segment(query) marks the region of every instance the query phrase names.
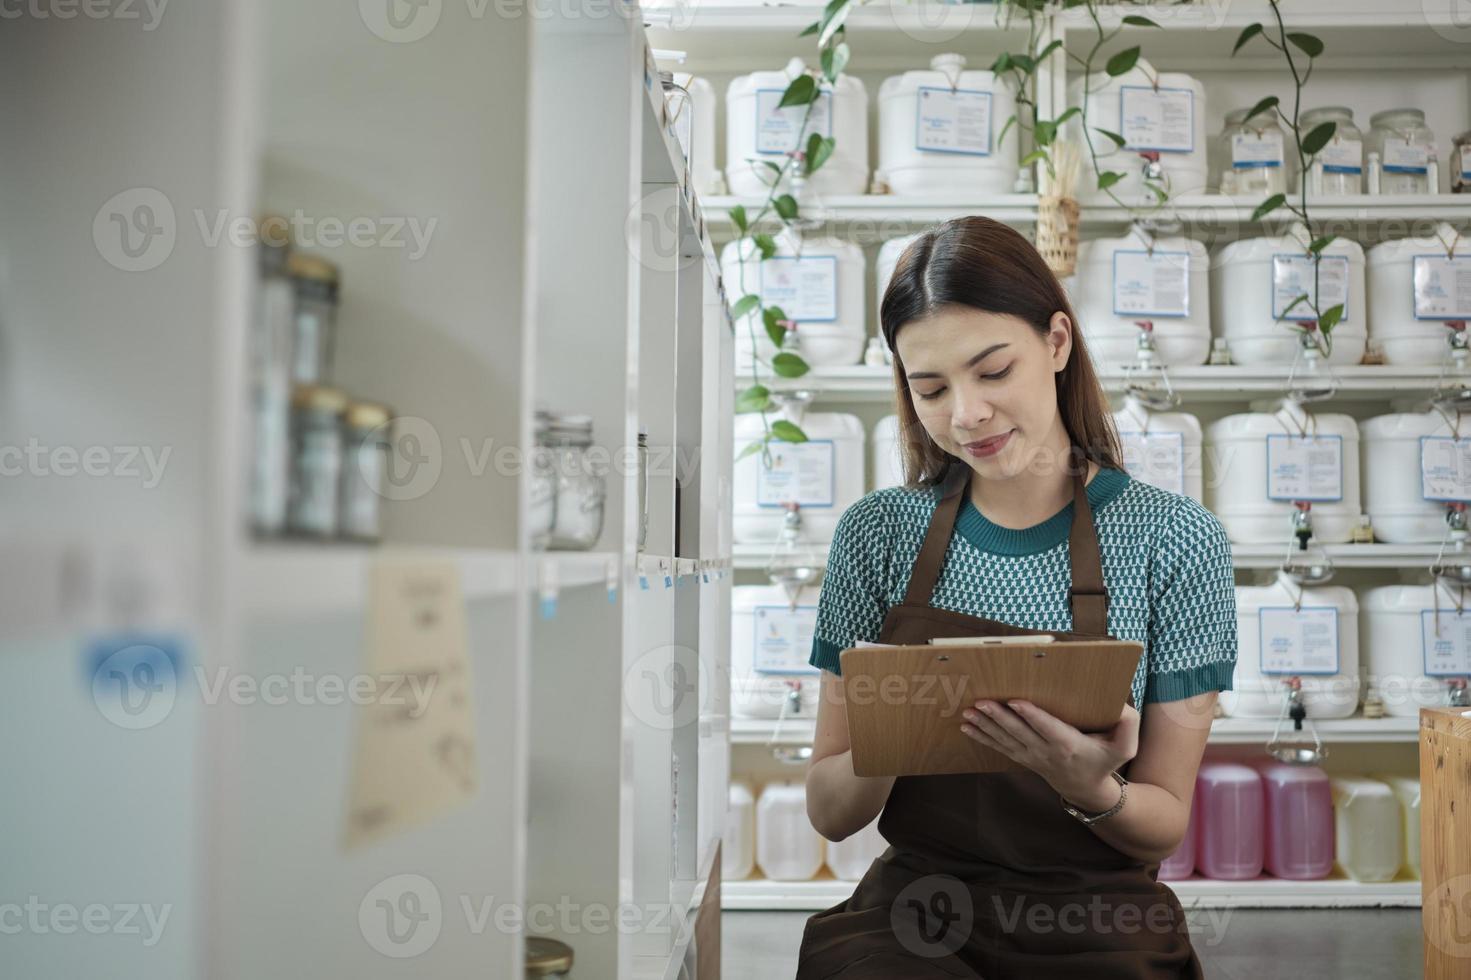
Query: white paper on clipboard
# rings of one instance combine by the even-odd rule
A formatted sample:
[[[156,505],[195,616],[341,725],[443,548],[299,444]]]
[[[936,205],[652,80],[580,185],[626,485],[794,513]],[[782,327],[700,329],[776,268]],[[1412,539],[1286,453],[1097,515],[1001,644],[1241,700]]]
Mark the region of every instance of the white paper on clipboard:
[[[1049,634],[1029,635],[984,637],[948,637],[932,638],[929,644],[939,646],[973,646],[996,645],[1012,645],[1016,644],[1031,645],[1055,642],[1055,637]]]

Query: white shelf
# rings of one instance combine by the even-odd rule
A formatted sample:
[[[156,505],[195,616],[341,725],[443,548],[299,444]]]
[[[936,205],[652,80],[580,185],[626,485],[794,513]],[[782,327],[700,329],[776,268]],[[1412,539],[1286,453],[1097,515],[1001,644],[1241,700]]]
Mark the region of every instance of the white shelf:
[[[1439,553],[1439,545],[1399,545],[1375,543],[1369,544],[1327,545],[1323,549],[1338,569],[1416,569],[1428,567]],[[1234,566],[1239,569],[1273,569],[1279,567],[1286,554],[1286,546],[1232,544]],[[735,547],[734,567],[740,571],[759,571],[765,567],[772,550],[770,545],[739,545]],[[826,561],[827,543],[813,545],[819,558]]]
[[[1417,742],[1419,729],[1418,719],[1411,717],[1388,717],[1377,719],[1353,718],[1314,722],[1328,748],[1336,744],[1392,744]],[[813,719],[789,720],[782,722],[779,729],[774,721],[742,719],[733,719],[731,723],[731,743],[742,745],[798,746],[811,744],[814,727]],[[1263,744],[1270,738],[1276,721],[1235,718],[1220,718],[1213,721],[1210,737],[1211,744]],[[1290,731],[1290,725],[1284,725],[1284,734]]]
[[[951,196],[833,195],[810,201],[803,209],[802,217],[822,221],[827,231],[840,237],[868,244],[879,242],[956,217],[980,214],[1011,224],[1029,224],[1035,222],[1037,213],[1037,195],[1010,194],[984,197],[958,198]],[[754,217],[765,201],[760,198],[712,196],[702,199],[708,228],[725,238],[733,237],[734,230],[729,217],[729,209],[737,205],[744,206],[749,217]]]
[[[1240,402],[1284,394],[1289,368],[1202,365],[1169,369],[1171,384],[1187,401]],[[821,401],[892,402],[894,398],[893,368],[889,366],[854,365],[839,367],[817,367],[801,378],[789,379],[761,375],[761,383],[777,391],[812,390]],[[1332,368],[1340,384],[1335,400],[1380,400],[1400,396],[1426,395],[1435,385],[1441,372],[1439,367],[1398,367],[1386,365],[1357,365]],[[1122,371],[1100,369],[1100,381],[1110,393],[1123,393],[1129,379]],[[735,383],[738,391],[750,385],[749,359],[739,366]]]
[[[1417,908],[1421,906],[1422,882],[1404,878],[1384,883],[1360,883],[1341,875],[1317,881],[1291,881],[1263,876],[1249,881],[1221,881],[1198,878],[1167,882],[1187,911],[1194,908]],[[723,883],[722,906],[727,910],[819,911],[849,899],[857,883],[828,877],[801,882],[780,882],[757,878]]]

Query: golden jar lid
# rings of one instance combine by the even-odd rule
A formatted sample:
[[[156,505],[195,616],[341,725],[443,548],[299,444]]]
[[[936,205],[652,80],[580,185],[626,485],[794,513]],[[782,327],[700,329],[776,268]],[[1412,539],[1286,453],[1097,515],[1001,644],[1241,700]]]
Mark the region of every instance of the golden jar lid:
[[[348,406],[348,395],[340,389],[322,385],[299,384],[294,387],[292,395],[292,408],[341,414]]]
[[[338,267],[329,261],[318,256],[300,252],[293,252],[288,261],[288,272],[294,278],[333,284],[338,283],[340,277]]]
[[[263,245],[274,248],[284,248],[291,245],[291,227],[290,220],[283,215],[276,213],[268,213],[260,216],[257,227],[259,239]]]
[[[545,937],[529,936],[526,941],[526,977],[553,976],[569,972],[573,964],[573,951],[571,947],[559,941]]]
[[[373,430],[385,425],[391,417],[391,409],[384,404],[362,401],[353,401],[346,406],[344,421],[348,427],[361,430]]]

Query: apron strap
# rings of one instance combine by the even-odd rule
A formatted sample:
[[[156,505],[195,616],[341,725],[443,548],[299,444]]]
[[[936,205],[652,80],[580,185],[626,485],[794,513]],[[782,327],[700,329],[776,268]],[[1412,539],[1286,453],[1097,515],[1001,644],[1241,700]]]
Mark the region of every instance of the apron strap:
[[[1107,595],[1103,577],[1101,555],[1090,503],[1086,496],[1085,467],[1074,476],[1074,511],[1069,540],[1071,573],[1070,601],[1073,619],[1072,632],[1107,636]],[[939,578],[957,515],[969,485],[972,470],[965,464],[951,463],[940,486],[941,497],[931,518],[907,586],[904,604],[910,606],[928,606]]]

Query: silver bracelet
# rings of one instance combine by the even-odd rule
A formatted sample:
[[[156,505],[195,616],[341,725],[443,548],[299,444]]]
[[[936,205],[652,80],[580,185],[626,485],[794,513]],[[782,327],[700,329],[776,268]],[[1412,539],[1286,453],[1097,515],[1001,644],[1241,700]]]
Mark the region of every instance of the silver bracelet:
[[[1107,810],[1094,815],[1086,814],[1071,804],[1064,798],[1060,798],[1064,810],[1087,826],[1091,826],[1119,812],[1124,805],[1127,794],[1127,780],[1116,770],[1109,773],[1120,786],[1120,796],[1116,804]]]

